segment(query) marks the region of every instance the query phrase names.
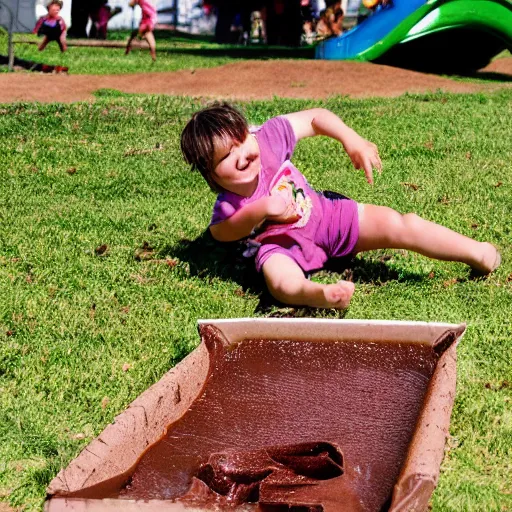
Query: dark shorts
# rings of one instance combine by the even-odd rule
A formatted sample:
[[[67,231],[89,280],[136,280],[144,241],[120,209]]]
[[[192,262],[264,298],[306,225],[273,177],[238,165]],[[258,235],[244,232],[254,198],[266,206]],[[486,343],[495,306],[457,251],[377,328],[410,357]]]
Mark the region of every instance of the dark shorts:
[[[59,40],[62,34],[62,29],[59,23],[54,26],[50,26],[43,23],[38,31],[38,36],[43,36],[47,37],[51,41],[55,41]]]

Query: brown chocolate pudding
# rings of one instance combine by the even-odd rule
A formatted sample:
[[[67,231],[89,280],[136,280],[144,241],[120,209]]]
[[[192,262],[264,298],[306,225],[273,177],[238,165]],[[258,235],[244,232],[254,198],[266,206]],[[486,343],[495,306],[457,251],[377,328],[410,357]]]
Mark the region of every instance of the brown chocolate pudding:
[[[302,341],[249,339],[228,346],[219,330],[212,326],[204,326],[202,335],[210,355],[209,374],[200,395],[180,419],[169,426],[165,435],[142,454],[127,484],[120,490],[103,488],[101,495],[129,499],[177,500],[211,510],[290,511],[299,512],[380,511],[388,508],[393,488],[404,460],[440,352],[427,344],[395,342]]]

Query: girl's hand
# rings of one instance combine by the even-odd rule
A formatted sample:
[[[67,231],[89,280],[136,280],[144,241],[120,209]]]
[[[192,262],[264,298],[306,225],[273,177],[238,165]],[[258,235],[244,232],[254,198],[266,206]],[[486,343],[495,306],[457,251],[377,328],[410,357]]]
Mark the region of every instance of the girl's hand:
[[[368,183],[373,184],[373,168],[377,169],[380,174],[382,171],[382,163],[376,145],[354,133],[352,137],[344,143],[345,149],[353,164],[355,169],[363,169]]]
[[[268,198],[266,219],[278,223],[293,223],[299,220],[300,216],[297,214],[294,201],[291,197],[286,200],[281,194],[273,194]]]

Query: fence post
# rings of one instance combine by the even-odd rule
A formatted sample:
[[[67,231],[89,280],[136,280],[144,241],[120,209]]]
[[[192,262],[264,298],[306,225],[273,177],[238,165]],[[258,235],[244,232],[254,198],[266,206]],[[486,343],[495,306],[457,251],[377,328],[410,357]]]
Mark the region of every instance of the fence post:
[[[0,1],[0,8],[4,7],[7,11],[9,17],[8,34],[8,71],[11,72],[13,71],[14,59],[13,30],[14,28],[14,18],[13,13],[10,7],[3,2]]]

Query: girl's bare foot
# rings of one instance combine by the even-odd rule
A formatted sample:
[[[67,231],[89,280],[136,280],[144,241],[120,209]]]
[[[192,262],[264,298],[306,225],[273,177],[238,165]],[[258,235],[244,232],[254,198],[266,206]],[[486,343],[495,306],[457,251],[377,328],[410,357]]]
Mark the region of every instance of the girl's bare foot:
[[[489,243],[485,242],[481,244],[483,248],[482,255],[477,265],[472,265],[473,274],[483,276],[488,275],[499,267],[501,263],[501,255],[497,248],[493,245]]]
[[[342,309],[346,309],[348,307],[355,290],[355,286],[353,282],[341,280],[334,284],[326,285],[324,289],[325,305],[319,307]]]

